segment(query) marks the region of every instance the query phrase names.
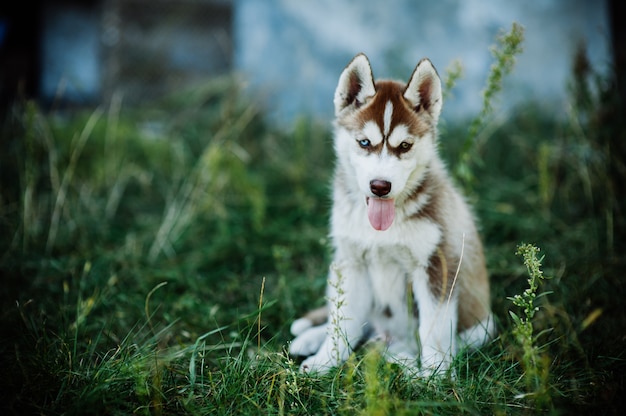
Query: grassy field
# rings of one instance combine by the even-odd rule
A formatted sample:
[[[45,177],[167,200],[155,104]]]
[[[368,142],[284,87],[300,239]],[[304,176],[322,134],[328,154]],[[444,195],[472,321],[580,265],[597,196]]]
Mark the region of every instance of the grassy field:
[[[624,109],[605,80],[597,80],[580,56],[572,76],[571,100],[566,119],[555,120],[552,113],[532,102],[510,114],[486,117],[468,150],[468,123],[444,123],[441,130],[441,152],[474,206],[485,242],[499,332],[498,338],[478,351],[460,353],[454,364],[455,377],[410,380],[401,368],[383,362],[376,347],[361,349],[343,366],[324,376],[300,374],[286,351],[289,323],[312,305],[321,305],[330,252],[328,239],[329,185],[333,162],[330,128],[302,119],[289,132],[273,128],[265,121],[262,106],[240,91],[232,79],[221,79],[140,109],[129,108],[116,96],[108,107],[79,111],[41,110],[33,101],[16,104],[3,123],[0,159],[0,272],[2,276],[0,352],[2,407],[14,414],[382,414],[621,414],[626,368],[624,224]],[[524,312],[508,298],[523,294],[537,269],[528,271],[516,249],[523,241],[541,248],[543,280],[536,291],[539,309],[529,322],[532,335],[521,331]]]

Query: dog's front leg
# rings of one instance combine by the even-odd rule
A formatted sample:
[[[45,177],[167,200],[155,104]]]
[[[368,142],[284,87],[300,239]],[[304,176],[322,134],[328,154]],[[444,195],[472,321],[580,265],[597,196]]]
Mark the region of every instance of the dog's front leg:
[[[428,376],[434,373],[442,373],[448,370],[456,351],[456,333],[458,318],[458,302],[454,292],[451,297],[447,293],[434,293],[428,274],[424,269],[415,272],[412,285],[419,315],[419,335],[421,347],[421,375]]]
[[[309,372],[318,372],[322,373],[345,362],[354,348],[362,339],[367,329],[367,321],[372,305],[372,298],[371,289],[367,281],[366,269],[357,265],[349,266],[332,266],[329,276],[328,290],[327,294],[329,310],[329,316],[326,328],[326,336],[317,353],[304,360],[301,366],[302,371]]]

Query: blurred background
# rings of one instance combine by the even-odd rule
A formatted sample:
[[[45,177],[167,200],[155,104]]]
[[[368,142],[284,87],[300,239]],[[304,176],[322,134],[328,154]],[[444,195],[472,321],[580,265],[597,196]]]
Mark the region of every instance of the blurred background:
[[[0,380],[0,414],[285,414],[380,414],[366,409],[373,403],[389,404],[388,414],[533,414],[543,410],[556,414],[624,414],[626,377],[626,256],[626,72],[623,0],[440,0],[436,1],[278,0],[86,0],[80,1],[2,0],[0,11],[0,368],[9,376]],[[407,80],[419,59],[429,56],[446,84],[439,143],[442,157],[475,210],[484,244],[499,338],[482,350],[459,358],[459,377],[451,384],[411,383],[393,372],[364,378],[350,370],[325,379],[299,376],[286,352],[290,323],[313,306],[321,306],[332,249],[327,234],[334,155],[332,143],[333,93],[341,70],[359,51],[369,55],[375,76]],[[521,314],[510,298],[527,292],[529,273],[515,251],[523,241],[539,246],[547,279],[539,289],[530,342],[541,357],[529,360],[510,312]],[[522,53],[510,46],[523,38],[515,21],[524,27]],[[505,59],[515,60],[511,74],[506,71]],[[499,73],[505,85],[490,82]]]
[[[263,95],[273,121],[288,124],[299,114],[325,119],[332,115],[332,95],[340,71],[357,52],[365,52],[370,58],[376,76],[407,79],[419,59],[429,56],[441,74],[456,58],[462,62],[464,73],[452,100],[446,103],[445,117],[468,116],[476,113],[481,103],[480,93],[491,62],[490,46],[498,32],[516,20],[525,27],[524,53],[519,57],[516,72],[505,87],[505,109],[529,99],[557,113],[563,110],[573,57],[577,48],[584,47],[595,69],[606,74],[614,63],[612,43],[615,39],[611,32],[611,8],[617,8],[618,1],[570,0],[546,0],[530,2],[519,0],[446,0],[435,2],[392,0],[384,2],[332,1],[180,0],[84,0],[80,1],[45,1],[5,2],[0,19],[0,90],[4,104],[18,93],[48,102],[59,101],[72,104],[91,104],[108,101],[115,92],[122,92],[125,102],[139,104],[214,76],[234,72],[240,74],[254,92]]]

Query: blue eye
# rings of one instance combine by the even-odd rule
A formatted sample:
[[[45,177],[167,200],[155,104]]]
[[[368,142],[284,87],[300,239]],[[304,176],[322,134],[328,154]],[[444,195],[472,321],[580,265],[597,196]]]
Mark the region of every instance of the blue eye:
[[[370,146],[371,144],[370,140],[368,139],[362,139],[358,141],[359,144],[362,148],[366,148]]]

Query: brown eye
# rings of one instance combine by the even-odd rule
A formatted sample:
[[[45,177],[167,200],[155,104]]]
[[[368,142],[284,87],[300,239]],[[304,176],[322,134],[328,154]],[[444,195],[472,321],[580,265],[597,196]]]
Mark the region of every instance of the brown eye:
[[[404,141],[400,143],[400,149],[404,151],[408,151],[412,146],[412,144]]]

